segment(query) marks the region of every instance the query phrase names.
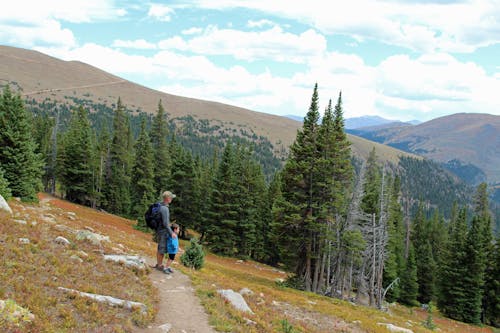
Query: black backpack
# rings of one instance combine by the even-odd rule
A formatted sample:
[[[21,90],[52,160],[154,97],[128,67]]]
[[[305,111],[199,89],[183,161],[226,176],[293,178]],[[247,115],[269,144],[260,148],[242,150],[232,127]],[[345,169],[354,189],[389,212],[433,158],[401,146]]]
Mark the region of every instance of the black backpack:
[[[154,230],[158,229],[158,225],[159,226],[161,222],[161,218],[160,209],[161,205],[160,201],[155,203],[151,204],[145,214],[145,220],[148,227]]]

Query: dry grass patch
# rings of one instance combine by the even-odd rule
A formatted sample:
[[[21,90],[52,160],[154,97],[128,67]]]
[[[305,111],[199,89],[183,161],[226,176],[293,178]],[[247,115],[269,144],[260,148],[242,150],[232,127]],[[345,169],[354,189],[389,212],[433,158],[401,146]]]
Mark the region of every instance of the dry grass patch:
[[[133,250],[125,240],[131,241],[126,235],[120,235],[130,227],[123,230],[117,225],[102,225],[113,242],[103,242],[99,245],[95,245],[85,240],[77,240],[75,234],[69,231],[91,226],[99,234],[100,215],[87,214],[93,210],[72,206],[70,211],[77,213],[73,220],[68,218],[66,207],[31,206],[11,201],[10,205],[14,212],[14,218],[5,217],[0,219],[0,251],[4,263],[0,275],[0,299],[11,299],[35,315],[33,322],[15,324],[4,321],[0,321],[0,331],[67,332],[79,331],[84,332],[96,331],[103,332],[130,332],[134,326],[143,326],[153,319],[157,302],[153,287],[145,272],[128,268],[123,265],[104,261],[102,253],[113,253],[112,247],[116,246],[115,239],[123,239],[124,244],[120,249]],[[60,291],[58,287],[69,288],[84,292],[107,295],[117,298],[143,303],[147,306],[147,312],[114,307]],[[54,240],[59,235],[71,241],[69,245],[57,244]],[[20,238],[28,239],[30,243],[24,244],[20,242]]]

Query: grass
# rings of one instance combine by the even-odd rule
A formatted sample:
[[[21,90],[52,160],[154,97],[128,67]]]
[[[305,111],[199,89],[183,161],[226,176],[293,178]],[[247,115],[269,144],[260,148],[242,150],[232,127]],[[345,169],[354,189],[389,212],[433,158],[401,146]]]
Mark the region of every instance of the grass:
[[[14,201],[10,202],[17,219],[27,220],[27,225],[18,224],[8,217],[0,218],[0,249],[4,263],[3,268],[0,272],[0,299],[11,299],[34,314],[35,321],[16,326],[0,320],[0,331],[69,332],[75,331],[130,332],[137,326],[146,326],[151,323],[157,310],[158,301],[155,290],[146,274],[119,265],[103,261],[101,254],[122,252],[154,257],[155,247],[150,235],[134,229],[132,221],[53,198],[48,205],[28,205]],[[177,265],[178,269],[190,277],[197,294],[210,317],[210,324],[221,332],[388,332],[387,328],[378,323],[389,323],[410,329],[414,332],[432,332],[423,326],[428,315],[425,310],[397,305],[391,305],[387,313],[332,298],[283,287],[276,280],[286,278],[286,273],[259,263],[218,256],[208,253],[205,259],[205,267],[197,271]],[[146,314],[112,307],[79,297],[69,295],[56,290],[60,286],[145,303],[149,309]],[[478,333],[495,332],[492,328],[469,325],[444,318],[436,310],[433,314],[433,321],[439,332]],[[249,288],[253,293],[244,297],[254,314],[245,314],[236,310],[219,296],[217,289],[231,289],[238,291],[243,288]],[[77,241],[72,233],[61,231],[57,224],[76,230],[90,227],[94,232],[109,236],[112,242],[96,246],[84,241]],[[65,247],[52,241],[58,236],[67,237],[71,242],[70,246]],[[29,238],[30,244],[21,245],[18,240],[22,237]],[[55,223],[44,222],[43,215],[53,218]],[[84,262],[75,261],[70,256],[79,256]],[[187,241],[181,241],[181,249],[188,245]],[[74,219],[68,211],[76,214]],[[48,196],[41,195],[42,200]]]

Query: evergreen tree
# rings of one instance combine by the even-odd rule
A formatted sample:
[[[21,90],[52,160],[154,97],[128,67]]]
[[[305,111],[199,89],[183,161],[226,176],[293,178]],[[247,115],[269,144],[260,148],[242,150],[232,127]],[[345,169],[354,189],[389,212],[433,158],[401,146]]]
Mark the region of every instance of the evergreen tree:
[[[496,327],[500,327],[500,234],[496,240],[493,250],[493,254],[488,258],[487,265],[487,269],[485,273],[485,283],[483,303],[484,319],[485,323]]]
[[[232,143],[228,142],[225,148],[214,180],[210,209],[207,213],[209,219],[207,227],[206,239],[210,247],[214,252],[226,255],[234,255],[237,250],[235,247],[237,237],[236,230],[238,219],[239,208],[235,199],[237,195],[238,188],[236,184],[235,173],[235,156]]]
[[[148,207],[155,199],[157,197],[154,186],[153,163],[153,151],[150,138],[146,128],[145,118],[142,118],[141,125],[141,130],[138,138],[135,144],[135,158],[132,170],[132,181],[131,185],[132,191],[132,216],[138,220],[138,229],[147,230],[144,218],[144,214]]]
[[[95,197],[96,201],[95,206],[107,207],[107,199],[104,194],[105,182],[106,178],[109,173],[109,166],[108,162],[110,154],[111,140],[110,133],[107,131],[106,126],[103,126],[96,141],[95,148],[95,154],[96,158],[95,163],[96,174],[94,188]]]
[[[402,304],[405,304],[410,306],[414,306],[418,304],[417,300],[418,290],[419,289],[417,279],[417,267],[414,250],[412,245],[410,244],[408,255],[404,269],[401,276],[401,282],[399,300]]]
[[[195,170],[196,172],[196,179],[194,191],[195,194],[194,199],[197,208],[193,213],[194,225],[194,229],[201,234],[200,241],[201,243],[203,240],[211,220],[208,215],[211,204],[211,195],[213,191],[213,187],[214,175],[217,168],[217,158],[215,152],[212,161],[205,161],[198,159]]]
[[[290,155],[286,163],[282,174],[283,188],[283,220],[279,221],[282,225],[284,230],[282,234],[284,238],[280,241],[282,250],[282,257],[300,280],[304,281],[306,290],[311,291],[312,287],[315,257],[313,246],[314,239],[318,236],[319,227],[317,218],[322,211],[319,202],[320,198],[318,195],[319,179],[315,179],[321,172],[318,167],[318,160],[320,156],[318,150],[319,113],[318,108],[318,92],[316,83],[313,93],[309,110],[304,119],[302,130],[298,131],[296,139],[290,148]]]
[[[415,250],[415,254],[417,266],[417,273],[419,289],[418,298],[419,302],[424,303],[428,303],[434,299],[436,293],[435,288],[436,279],[435,272],[437,267],[430,240],[431,236],[429,224],[426,218],[422,205],[420,205],[412,224],[413,228],[412,239]]]
[[[45,192],[52,192],[55,179],[55,151],[54,153],[55,144],[53,141],[54,137],[55,123],[54,119],[49,118],[49,115],[45,114],[35,114],[33,118],[33,124],[34,136],[37,147],[37,153],[39,153],[42,159],[45,171],[42,177],[43,188]]]
[[[40,155],[36,152],[37,146],[34,140],[30,118],[19,95],[14,96],[7,85],[0,96],[0,165],[3,169],[4,173],[4,177],[8,182],[13,196],[17,196],[26,201],[37,201],[37,192],[42,189],[41,179],[43,171],[42,169],[43,163]]]
[[[130,165],[131,157],[128,149],[129,143],[129,128],[125,109],[120,99],[118,99],[117,107],[114,112],[113,125],[113,137],[111,142],[107,169],[105,193],[106,199],[106,204],[105,208],[110,212],[127,216],[129,214],[131,201],[130,196]]]
[[[158,107],[157,113],[153,121],[151,131],[151,138],[153,147],[154,163],[154,184],[157,195],[170,188],[168,181],[169,181],[170,177],[171,163],[169,151],[169,147],[167,141],[168,131],[167,116],[160,99]]]
[[[181,227],[180,237],[185,237],[186,228],[194,228],[196,222],[194,219],[196,214],[194,214],[199,208],[195,199],[195,188],[196,176],[194,166],[194,162],[191,153],[184,149],[173,140],[171,152],[172,159],[171,163],[172,167],[169,188],[177,195],[175,205],[172,206],[171,211],[172,216]]]
[[[182,255],[180,259],[183,264],[187,267],[196,269],[197,270],[201,269],[204,265],[204,260],[205,254],[203,250],[202,245],[198,242],[197,238],[191,238],[189,246],[187,247],[185,251]]]
[[[387,248],[388,256],[384,268],[384,288],[387,288],[392,282],[398,278],[401,279],[405,263],[404,254],[405,250],[404,235],[405,235],[402,209],[399,202],[400,190],[400,181],[398,176],[392,181],[389,199],[388,218],[387,224],[389,239]],[[400,283],[395,283],[387,292],[386,300],[392,302],[399,299]]]
[[[93,156],[92,133],[86,110],[81,105],[72,116],[68,129],[64,136],[59,169],[60,179],[67,200],[77,203],[89,205],[93,200]]]
[[[439,289],[438,306],[442,313],[451,318],[458,320],[464,320],[466,296],[466,292],[464,289],[464,279],[467,273],[467,268],[465,264],[466,258],[467,223],[466,222],[467,211],[464,207],[458,214],[454,214],[450,222],[449,231],[449,239],[445,247],[441,261],[441,267],[439,277]]]

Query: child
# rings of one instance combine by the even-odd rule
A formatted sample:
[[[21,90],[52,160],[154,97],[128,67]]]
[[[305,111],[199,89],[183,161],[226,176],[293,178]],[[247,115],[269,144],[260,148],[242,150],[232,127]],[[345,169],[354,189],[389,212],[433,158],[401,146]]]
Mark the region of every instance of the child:
[[[179,246],[178,237],[173,238],[170,236],[168,236],[166,241],[167,245],[168,259],[166,263],[165,267],[163,271],[166,275],[167,274],[173,273],[173,271],[170,267],[171,264],[174,260],[177,253],[179,249]],[[179,231],[179,226],[175,223],[174,222],[171,226],[172,232],[178,235]]]

